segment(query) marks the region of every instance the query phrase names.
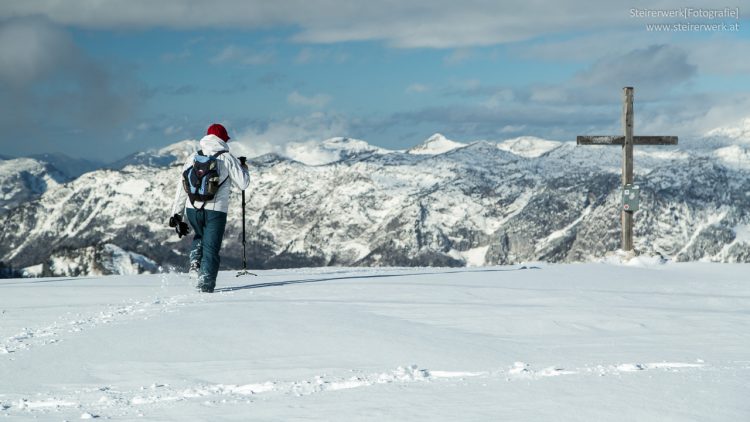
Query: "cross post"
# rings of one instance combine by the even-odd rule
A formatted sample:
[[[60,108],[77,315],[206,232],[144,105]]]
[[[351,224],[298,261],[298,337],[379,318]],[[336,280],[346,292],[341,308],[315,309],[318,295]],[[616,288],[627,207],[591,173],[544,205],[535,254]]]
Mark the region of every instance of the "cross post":
[[[628,187],[633,186],[634,179],[633,172],[633,145],[676,145],[678,141],[678,136],[633,136],[634,121],[633,116],[633,87],[623,87],[623,103],[622,122],[625,136],[602,136],[598,135],[592,136],[577,136],[577,145],[622,145],[622,182],[623,192]],[[630,208],[627,204],[623,204],[621,215],[622,236],[621,241],[621,250],[633,252],[633,217],[634,209]]]
[[[632,184],[634,179],[633,174],[633,87],[624,87],[623,112],[624,141],[622,150],[623,158],[623,164],[622,185],[624,186]],[[633,211],[622,210],[622,250],[629,251],[633,250]]]

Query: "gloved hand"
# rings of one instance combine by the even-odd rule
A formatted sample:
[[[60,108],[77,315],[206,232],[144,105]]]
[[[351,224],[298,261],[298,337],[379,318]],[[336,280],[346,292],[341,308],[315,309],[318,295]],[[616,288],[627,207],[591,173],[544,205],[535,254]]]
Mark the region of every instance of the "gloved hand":
[[[239,160],[242,168],[243,168],[246,170],[248,170],[248,167],[246,161],[246,157],[242,156],[238,157]]]
[[[174,228],[179,237],[186,236],[189,232],[188,224],[183,222],[182,221],[182,217],[178,214],[174,214],[169,220],[169,226]]]

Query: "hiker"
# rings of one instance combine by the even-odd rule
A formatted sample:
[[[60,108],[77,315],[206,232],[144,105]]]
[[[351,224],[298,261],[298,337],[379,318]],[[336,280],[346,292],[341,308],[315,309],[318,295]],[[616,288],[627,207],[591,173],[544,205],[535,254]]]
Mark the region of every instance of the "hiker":
[[[200,141],[200,150],[189,157],[185,163],[178,181],[169,226],[174,228],[180,238],[189,233],[188,225],[183,221],[183,210],[187,209],[187,218],[195,233],[193,239],[189,256],[190,264],[190,274],[197,277],[197,287],[201,292],[213,293],[220,262],[219,253],[227,219],[231,183],[225,183],[230,179],[241,191],[249,186],[249,175],[247,165],[229,152],[227,143],[230,139],[224,126],[213,123],[208,129],[206,135]]]

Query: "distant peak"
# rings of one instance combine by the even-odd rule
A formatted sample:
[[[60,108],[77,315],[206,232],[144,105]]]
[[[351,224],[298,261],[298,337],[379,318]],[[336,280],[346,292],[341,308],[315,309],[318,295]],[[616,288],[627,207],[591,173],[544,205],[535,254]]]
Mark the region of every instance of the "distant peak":
[[[727,166],[733,168],[741,170],[750,170],[750,149],[739,145],[731,145],[726,147],[720,148],[714,151],[714,155]]]
[[[320,141],[293,142],[286,144],[283,148],[283,154],[296,161],[309,165],[323,165],[343,160],[354,158],[363,154],[386,154],[391,151],[371,145],[365,141],[353,138],[345,137],[335,137]]]
[[[750,117],[744,119],[735,126],[726,126],[718,127],[709,131],[704,135],[707,137],[718,137],[745,142],[750,142]]]
[[[196,152],[199,148],[198,142],[193,140],[184,140],[166,146],[161,148],[153,148],[146,151],[137,152],[110,164],[108,167],[116,169],[121,169],[129,165],[166,166],[184,163],[190,155]]]
[[[506,140],[498,144],[498,148],[516,155],[529,158],[536,158],[559,147],[561,142],[544,139],[532,136],[522,136],[515,138]]]
[[[329,148],[363,151],[378,150],[379,148],[371,145],[365,141],[357,139],[346,137],[334,137],[324,140],[322,143],[323,146]]]
[[[450,140],[440,133],[435,133],[422,143],[408,150],[407,153],[413,154],[434,155],[440,154],[459,148],[466,146],[466,144],[461,143]]]
[[[148,152],[157,155],[171,155],[180,156],[192,154],[193,152],[197,151],[198,147],[198,143],[194,140],[187,139],[169,145],[165,147],[158,149],[153,149]]]
[[[438,142],[449,141],[443,134],[439,133],[436,133],[432,135],[424,142],[427,143]]]

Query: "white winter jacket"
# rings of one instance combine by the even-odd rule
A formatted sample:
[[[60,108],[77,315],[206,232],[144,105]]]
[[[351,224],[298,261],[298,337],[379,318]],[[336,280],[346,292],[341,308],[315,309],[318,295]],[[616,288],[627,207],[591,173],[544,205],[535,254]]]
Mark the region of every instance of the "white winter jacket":
[[[242,190],[247,188],[250,181],[248,171],[242,167],[238,159],[230,153],[227,143],[215,135],[207,135],[200,140],[200,147],[204,155],[211,155],[221,151],[228,151],[217,157],[218,168],[220,180],[231,179],[221,185],[213,201],[206,201],[204,209],[227,213],[232,183]],[[203,202],[195,201],[195,207],[191,204],[184,189],[182,179],[182,173],[193,165],[195,154],[189,156],[182,169],[176,188],[176,192],[171,215],[178,214],[182,216],[185,208],[201,208]]]

